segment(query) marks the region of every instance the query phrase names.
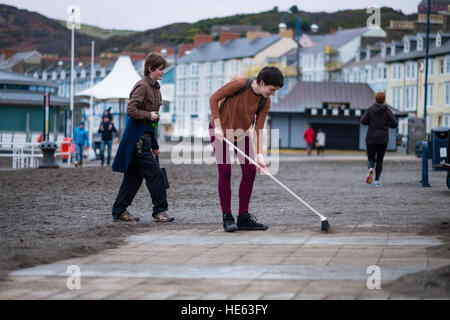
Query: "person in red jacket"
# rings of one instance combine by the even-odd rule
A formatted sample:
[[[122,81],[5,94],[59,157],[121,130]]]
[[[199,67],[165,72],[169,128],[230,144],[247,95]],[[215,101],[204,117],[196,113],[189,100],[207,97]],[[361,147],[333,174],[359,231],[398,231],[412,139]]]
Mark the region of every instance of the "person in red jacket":
[[[310,124],[308,124],[308,128],[304,131],[303,136],[307,146],[307,152],[308,156],[311,156],[313,145],[315,137],[315,133]]]

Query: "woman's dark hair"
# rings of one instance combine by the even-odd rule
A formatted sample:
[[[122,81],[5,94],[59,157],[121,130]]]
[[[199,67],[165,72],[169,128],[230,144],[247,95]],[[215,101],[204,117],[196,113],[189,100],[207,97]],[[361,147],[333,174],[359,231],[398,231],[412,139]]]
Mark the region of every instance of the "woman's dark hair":
[[[282,72],[276,67],[271,66],[269,67],[264,67],[259,73],[257,77],[257,80],[258,84],[262,81],[263,81],[265,85],[272,85],[280,88],[284,86],[284,78]]]
[[[168,63],[167,62],[164,57],[158,54],[152,53],[146,57],[145,61],[144,70],[144,75],[148,77],[150,73],[149,68],[153,71],[158,69],[161,67],[166,68]]]

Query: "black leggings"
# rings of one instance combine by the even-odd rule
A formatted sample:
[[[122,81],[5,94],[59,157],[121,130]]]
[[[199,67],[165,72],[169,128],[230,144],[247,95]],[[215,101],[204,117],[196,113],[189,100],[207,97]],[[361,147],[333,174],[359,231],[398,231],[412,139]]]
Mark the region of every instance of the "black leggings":
[[[383,161],[387,148],[387,144],[367,144],[368,168],[373,168],[375,169],[375,173],[376,175],[375,180],[379,180],[380,178],[383,167]]]

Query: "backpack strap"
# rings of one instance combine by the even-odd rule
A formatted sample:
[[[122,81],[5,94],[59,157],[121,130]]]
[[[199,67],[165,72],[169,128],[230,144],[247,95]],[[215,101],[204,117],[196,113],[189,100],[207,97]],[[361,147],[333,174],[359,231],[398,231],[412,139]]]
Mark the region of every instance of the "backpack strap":
[[[262,96],[258,105],[257,114],[256,112],[255,118],[253,122],[253,126],[255,125],[256,119],[259,114],[265,106],[267,101],[267,99],[263,97]],[[254,79],[250,77],[248,77],[247,81],[244,87],[242,88],[236,92],[235,92],[234,96],[237,96],[245,92],[251,85]],[[219,107],[219,111],[223,108],[229,97],[226,97],[223,103]]]
[[[235,95],[233,96],[237,96],[245,92],[251,85],[254,79],[250,77],[248,77],[247,81],[244,87],[239,90],[233,94]],[[229,97],[226,97],[224,101],[219,108],[219,111],[223,108]]]

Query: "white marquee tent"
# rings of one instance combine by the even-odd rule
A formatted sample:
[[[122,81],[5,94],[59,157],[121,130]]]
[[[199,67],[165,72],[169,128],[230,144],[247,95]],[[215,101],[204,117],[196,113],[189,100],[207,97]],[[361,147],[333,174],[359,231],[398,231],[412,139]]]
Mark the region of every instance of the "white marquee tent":
[[[77,94],[78,96],[91,97],[91,93],[95,100],[105,100],[128,99],[131,91],[134,86],[142,77],[137,72],[133,65],[129,56],[120,56],[116,62],[111,72],[101,81],[92,87]]]

